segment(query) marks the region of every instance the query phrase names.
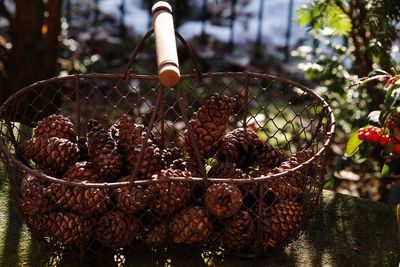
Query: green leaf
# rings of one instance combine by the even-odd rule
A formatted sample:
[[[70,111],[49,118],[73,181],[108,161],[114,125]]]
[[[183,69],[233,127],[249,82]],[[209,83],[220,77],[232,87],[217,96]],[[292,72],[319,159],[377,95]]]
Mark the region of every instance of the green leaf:
[[[304,6],[300,8],[295,11],[297,15],[298,22],[300,26],[303,26],[311,22],[312,17],[310,9],[306,6],[308,5],[304,5]]]
[[[356,133],[353,133],[349,140],[347,144],[345,156],[348,157],[350,157],[354,155],[357,151],[359,147],[363,142],[363,140],[360,140],[358,137],[358,132],[354,132]]]
[[[369,123],[374,125],[378,126],[382,125],[380,123],[380,119],[381,111],[372,111],[368,116],[368,121]]]
[[[390,168],[388,164],[384,164],[383,169],[382,167],[381,173],[382,177],[388,176],[390,173]]]

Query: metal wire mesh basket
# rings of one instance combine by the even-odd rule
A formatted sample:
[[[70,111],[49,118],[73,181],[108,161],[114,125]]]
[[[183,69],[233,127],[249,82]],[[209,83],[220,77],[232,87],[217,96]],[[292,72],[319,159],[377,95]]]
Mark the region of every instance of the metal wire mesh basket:
[[[213,251],[218,250],[253,256],[286,244],[296,238],[307,218],[317,204],[323,185],[327,151],[334,129],[334,119],[331,108],[324,100],[305,86],[271,75],[247,72],[200,73],[195,63],[195,73],[183,75],[177,86],[171,88],[160,85],[158,76],[135,74],[131,69],[134,59],[146,40],[151,34],[151,30],[140,42],[132,55],[127,74],[80,74],[41,81],[26,87],[11,96],[1,107],[1,131],[0,146],[5,167],[16,200],[33,235],[49,248],[77,254],[99,256],[125,249],[162,248],[181,245],[193,246]],[[24,155],[22,144],[34,136],[34,126],[51,113],[68,116],[74,124],[77,137],[74,141],[87,136],[85,128],[89,121],[94,119],[118,141],[118,132],[112,132],[122,115],[143,126],[142,138],[147,141],[134,148],[137,162],[133,167],[124,170],[113,180],[98,182],[65,179],[65,173],[48,172],[38,160],[32,160]],[[284,157],[275,168],[261,170],[260,158],[249,156],[250,150],[257,149],[249,143],[234,146],[245,165],[236,161],[235,178],[231,173],[211,176],[210,172],[216,165],[233,161],[216,156],[225,136],[239,128],[242,133],[255,133],[260,143],[265,144]],[[217,137],[219,146],[214,148],[213,155],[205,157],[193,121],[198,112],[217,96],[234,97],[236,104],[232,109],[222,137]],[[140,175],[140,165],[147,160],[146,151],[149,147],[156,148],[164,156],[172,150],[180,151],[181,160],[170,167],[159,158],[159,168],[148,176]],[[23,197],[30,192],[41,192],[40,198],[27,203]],[[57,145],[50,145],[38,152],[49,156],[57,149]],[[92,161],[87,156],[76,159],[69,167],[79,165],[76,161]],[[50,196],[55,188],[63,188],[61,196]],[[197,168],[198,172],[188,172],[188,161]],[[193,57],[193,52],[181,36],[177,35]],[[185,141],[193,150],[186,151]],[[129,164],[122,155],[124,166]],[[279,155],[266,153],[266,157]],[[44,209],[36,203],[46,204]],[[174,168],[184,170],[174,172]]]

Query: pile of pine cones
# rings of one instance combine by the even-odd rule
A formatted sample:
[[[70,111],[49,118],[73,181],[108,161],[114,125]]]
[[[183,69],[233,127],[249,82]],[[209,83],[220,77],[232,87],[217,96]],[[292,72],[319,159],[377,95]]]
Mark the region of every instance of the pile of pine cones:
[[[146,126],[134,123],[128,116],[123,115],[116,124],[107,129],[97,121],[91,120],[87,123],[86,136],[77,138],[74,124],[70,119],[61,115],[51,115],[38,122],[34,130],[34,137],[22,144],[22,151],[25,158],[34,162],[38,171],[61,179],[68,182],[83,182],[98,183],[131,181],[133,172],[136,180],[153,180],[148,183],[117,187],[80,187],[65,183],[49,182],[28,173],[21,182],[20,207],[32,227],[64,246],[90,245],[97,244],[114,249],[140,242],[149,247],[158,247],[170,242],[187,244],[212,243],[233,251],[252,251],[260,244],[263,250],[280,246],[300,231],[305,214],[301,199],[308,177],[308,171],[305,167],[291,176],[259,182],[251,181],[252,177],[280,173],[297,166],[311,157],[312,151],[304,150],[288,158],[279,150],[261,140],[255,132],[248,129],[238,128],[228,132],[229,118],[236,104],[236,98],[215,94],[195,112],[183,136],[183,147],[161,148],[152,134],[146,135]],[[189,177],[203,177],[216,178],[249,179],[248,183],[229,183],[193,182]],[[211,167],[205,163],[211,158],[215,159]],[[169,181],[169,177],[181,177],[181,180]],[[261,226],[261,237],[255,234]]]

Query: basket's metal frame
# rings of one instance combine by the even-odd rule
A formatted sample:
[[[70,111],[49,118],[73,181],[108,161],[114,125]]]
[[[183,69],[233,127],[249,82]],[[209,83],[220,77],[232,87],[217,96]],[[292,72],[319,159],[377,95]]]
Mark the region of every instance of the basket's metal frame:
[[[144,142],[137,164],[134,167],[131,181],[121,182],[111,182],[97,183],[68,181],[44,174],[33,169],[26,163],[23,162],[21,157],[10,152],[7,148],[6,142],[0,134],[0,149],[4,156],[4,160],[11,163],[21,170],[32,175],[43,179],[50,183],[55,183],[82,188],[82,194],[84,188],[113,188],[125,186],[142,185],[148,185],[154,183],[172,182],[209,183],[253,184],[260,182],[264,182],[270,179],[276,179],[295,174],[299,171],[310,166],[321,158],[325,157],[333,136],[335,128],[335,120],[332,109],[326,101],[307,87],[302,85],[276,76],[251,72],[224,72],[202,73],[200,71],[194,51],[181,35],[176,31],[176,36],[182,43],[189,53],[194,67],[192,74],[185,74],[181,76],[181,80],[195,79],[198,82],[207,79],[228,77],[245,79],[244,93],[245,103],[248,103],[249,93],[249,83],[250,79],[259,79],[282,83],[291,87],[298,88],[320,103],[322,108],[316,132],[321,127],[323,117],[328,119],[325,123],[327,127],[325,141],[320,149],[309,159],[295,167],[279,173],[273,174],[263,175],[259,177],[236,179],[230,178],[207,178],[204,168],[201,169],[201,177],[168,177],[164,179],[136,180],[135,178],[140,163],[143,159],[148,142]],[[118,80],[127,83],[132,79],[144,81],[157,81],[159,76],[153,75],[136,74],[132,71],[132,67],[139,52],[143,47],[145,42],[154,33],[151,29],[139,42],[130,57],[126,72],[122,74],[118,73],[110,74],[78,74],[61,77],[57,77],[35,83],[25,87],[12,95],[0,107],[0,120],[4,120],[7,126],[9,138],[12,142],[14,147],[19,146],[13,132],[10,121],[7,114],[8,108],[14,100],[20,98],[26,93],[35,88],[47,85],[57,81],[73,81],[74,87],[76,115],[74,119],[77,125],[79,125],[81,114],[80,107],[80,88],[79,81],[82,79],[93,79]],[[192,145],[197,162],[199,166],[203,166],[199,151],[198,145],[194,137],[194,134],[185,111],[185,102],[179,92],[179,90],[175,90],[176,98],[182,117],[188,131],[188,136]],[[154,125],[156,118],[156,114],[163,111],[163,107],[162,102],[166,88],[160,86],[155,105],[146,134],[145,139],[149,139],[151,131]],[[249,111],[244,106],[243,123],[243,127],[247,127],[246,119]],[[321,181],[318,181],[321,185],[315,197],[319,198],[322,188],[323,177],[320,177]],[[259,201],[258,212],[261,213],[263,209],[263,201]],[[257,228],[257,237],[261,235],[260,219]],[[260,241],[257,241],[257,255],[260,251]],[[77,132],[80,137],[81,134],[81,128],[78,126]],[[260,187],[259,195],[263,195],[263,187]],[[164,131],[164,121],[161,127],[161,131]],[[312,139],[316,137],[314,132]],[[10,182],[14,182],[10,176]]]

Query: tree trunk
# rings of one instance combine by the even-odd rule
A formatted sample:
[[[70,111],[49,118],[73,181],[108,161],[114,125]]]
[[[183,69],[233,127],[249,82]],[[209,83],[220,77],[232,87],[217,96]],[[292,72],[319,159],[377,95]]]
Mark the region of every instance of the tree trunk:
[[[60,23],[62,0],[51,0],[45,5],[42,0],[15,0],[16,11],[14,16],[10,22],[10,30],[11,42],[13,46],[9,56],[9,64],[6,71],[7,75],[4,81],[4,87],[0,92],[0,101],[2,103],[12,94],[24,87],[37,81],[49,78],[53,76],[57,73],[58,39],[60,31]],[[35,117],[38,113],[37,109],[42,109],[42,116],[49,113],[54,112],[54,105],[48,105],[48,101],[53,98],[44,92],[39,99],[33,94],[26,94],[23,99],[24,105],[18,105],[24,110],[12,110],[21,116],[16,119],[27,123]],[[31,105],[34,97],[36,105],[34,110]]]

